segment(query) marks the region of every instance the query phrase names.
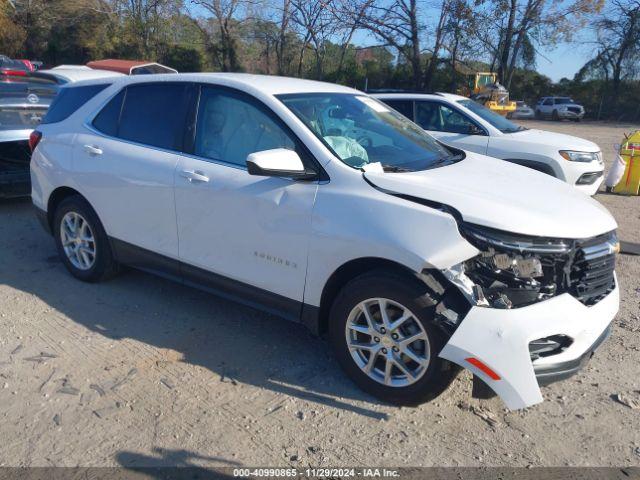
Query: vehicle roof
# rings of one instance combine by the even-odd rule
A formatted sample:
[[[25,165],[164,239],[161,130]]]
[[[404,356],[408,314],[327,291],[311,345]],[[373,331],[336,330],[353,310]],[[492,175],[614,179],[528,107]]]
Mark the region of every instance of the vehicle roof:
[[[107,77],[117,77],[124,76],[123,74],[111,71],[101,70],[94,70],[89,68],[75,67],[68,66],[63,68],[57,67],[53,69],[39,70],[35,76],[42,74],[50,75],[68,82],[76,82],[84,80],[99,79]]]
[[[215,84],[247,90],[257,91],[271,95],[298,93],[341,93],[364,94],[360,91],[347,87],[330,83],[295,78],[241,73],[179,73],[177,74],[164,74],[124,76],[113,82],[124,86],[129,84],[153,82],[169,82],[184,81]],[[101,83],[97,80],[82,81],[83,84]]]
[[[439,92],[434,93],[382,93],[378,94],[374,93],[371,95],[378,98],[391,99],[403,99],[407,100],[414,99],[446,99],[452,101],[464,100],[468,98],[466,97],[455,94]]]

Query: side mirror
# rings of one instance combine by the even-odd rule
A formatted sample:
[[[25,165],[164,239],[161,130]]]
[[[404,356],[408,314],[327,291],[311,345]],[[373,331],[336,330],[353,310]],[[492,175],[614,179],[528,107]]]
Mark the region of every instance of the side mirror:
[[[297,179],[311,179],[316,177],[316,172],[310,172],[306,170],[302,161],[296,152],[288,149],[279,148],[251,153],[247,157],[246,162],[249,175],[276,177],[283,177]]]

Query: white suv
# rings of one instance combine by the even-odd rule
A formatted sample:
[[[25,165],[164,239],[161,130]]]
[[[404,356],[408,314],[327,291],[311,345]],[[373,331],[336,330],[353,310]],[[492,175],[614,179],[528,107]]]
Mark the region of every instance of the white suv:
[[[543,172],[566,182],[587,194],[594,196],[603,180],[604,165],[600,149],[597,144],[577,137],[519,126],[470,99],[458,95],[442,93],[434,94],[379,94],[375,96],[415,122],[439,140],[459,148],[501,159]]]
[[[577,122],[581,121],[585,114],[585,111],[583,106],[576,103],[569,97],[542,97],[537,103],[535,109],[535,114],[536,118],[541,118],[546,117],[557,121],[565,119],[573,120]]]
[[[538,384],[575,374],[605,337],[620,302],[615,277],[616,222],[598,202],[539,172],[442,145],[417,126],[382,103],[358,91],[336,85],[292,79],[236,74],[182,74],[85,82],[64,88],[32,139],[32,198],[44,226],[52,232],[60,257],[73,276],[92,283],[112,277],[122,264],[154,272],[302,322],[316,333],[327,333],[339,362],[359,386],[382,399],[401,404],[417,404],[441,394],[462,366],[474,373],[477,388],[489,386],[511,408],[523,408],[543,400]]]

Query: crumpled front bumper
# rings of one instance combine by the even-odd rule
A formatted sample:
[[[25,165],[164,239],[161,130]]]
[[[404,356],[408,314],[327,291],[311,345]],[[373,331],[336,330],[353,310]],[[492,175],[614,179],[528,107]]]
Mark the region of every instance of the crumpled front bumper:
[[[536,373],[554,365],[578,363],[582,365],[617,313],[619,306],[619,292],[616,279],[616,289],[595,305],[588,307],[567,293],[526,307],[504,310],[482,307],[472,307],[441,352],[439,356],[468,369],[480,378],[499,395],[509,409],[521,409],[543,401]],[[529,343],[534,340],[560,334],[572,337],[573,343],[559,354],[541,358],[532,362],[529,351]],[[479,368],[477,360],[481,362]]]

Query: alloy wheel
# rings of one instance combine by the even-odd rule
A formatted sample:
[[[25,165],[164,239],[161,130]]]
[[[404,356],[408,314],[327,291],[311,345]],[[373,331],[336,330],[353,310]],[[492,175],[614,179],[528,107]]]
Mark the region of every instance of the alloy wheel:
[[[60,237],[63,249],[67,258],[73,266],[81,270],[88,270],[94,265],[96,256],[96,247],[94,235],[90,226],[84,217],[76,212],[71,211],[65,214],[61,220],[60,229]]]
[[[428,336],[424,328],[415,315],[407,308],[397,302],[383,298],[371,298],[356,305],[349,314],[345,328],[346,341],[351,356],[360,369],[370,378],[386,386],[395,387],[405,387],[418,381],[426,372],[431,358],[431,350]]]

